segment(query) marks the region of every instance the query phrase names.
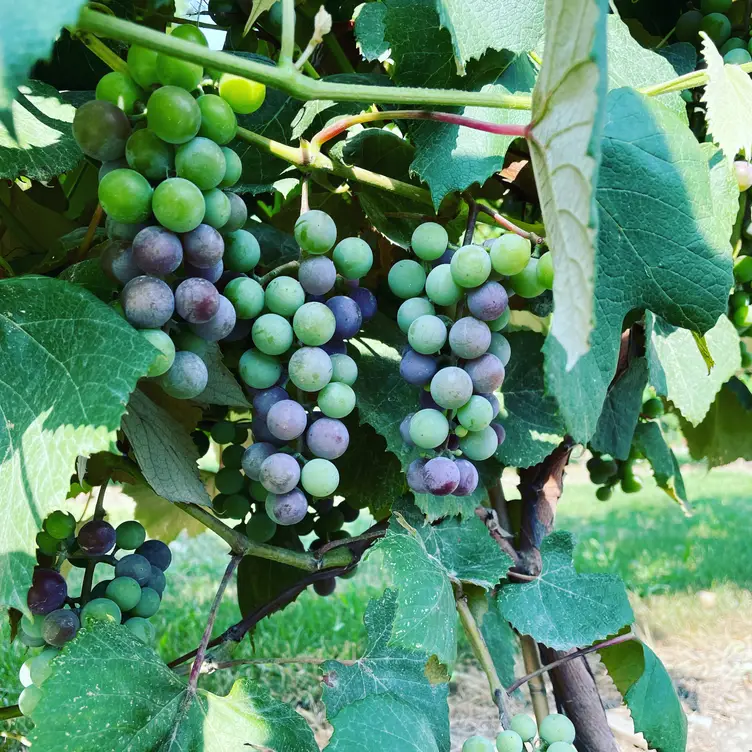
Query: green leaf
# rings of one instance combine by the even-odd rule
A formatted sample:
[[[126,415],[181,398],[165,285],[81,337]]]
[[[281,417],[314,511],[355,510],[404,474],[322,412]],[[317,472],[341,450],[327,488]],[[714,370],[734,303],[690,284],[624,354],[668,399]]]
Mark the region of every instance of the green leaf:
[[[616,370],[623,321],[628,312],[648,308],[674,325],[704,333],[710,330],[727,308],[728,291],[732,285],[732,263],[728,240],[730,231],[715,212],[719,198],[713,189],[706,152],[679,118],[660,104],[633,91],[624,88],[609,93],[608,118],[604,134],[602,163],[597,195],[600,218],[595,288],[595,327],[591,336],[591,351],[567,372],[567,356],[559,342],[550,336],[545,344],[547,388],[557,399],[569,433],[579,442],[587,441],[594,432],[609,385]]]
[[[209,343],[202,358],[207,367],[208,373],[207,387],[196,399],[196,401],[215,405],[224,405],[236,407],[249,407],[250,405],[235,377],[224,364],[221,351],[217,343]]]
[[[687,496],[679,464],[672,450],[667,443],[659,423],[655,421],[639,423],[634,434],[634,441],[637,448],[646,458],[650,462],[656,482],[670,497],[676,501],[686,510]]]
[[[742,366],[738,332],[727,316],[721,316],[715,326],[704,336],[711,356],[715,364],[709,371],[690,331],[672,326],[659,317],[648,314],[646,318],[646,352],[650,371],[650,382],[657,392],[670,400],[688,422],[696,426],[704,419],[722,385]]]
[[[515,663],[519,645],[516,635],[503,615],[499,607],[498,597],[487,594],[488,609],[479,622],[482,633],[492,658],[494,666],[503,685],[508,686],[515,681]]]
[[[408,507],[394,513],[385,538],[377,544],[391,573],[393,583],[399,590],[397,614],[392,635],[392,644],[419,649],[430,655],[436,655],[440,662],[451,668],[455,661],[457,648],[456,615],[453,583],[467,582],[488,589],[494,586],[508,569],[510,561],[488,534],[485,526],[475,515],[461,522],[456,518],[449,518],[435,525],[429,525],[415,507]]]
[[[542,347],[545,339],[540,335],[532,332],[513,332],[506,335],[511,347],[513,355],[508,364],[502,389],[505,418],[503,422],[506,430],[506,439],[496,452],[497,459],[506,466],[527,467],[537,464],[547,457],[562,441],[565,430],[555,400],[545,395]]]
[[[272,8],[278,0],[253,0],[252,8],[243,34],[247,34],[250,30],[252,26],[261,15]]]
[[[657,752],[685,752],[687,741],[687,721],[672,681],[664,666],[652,650],[641,642],[634,640],[599,650],[599,655],[631,713],[636,732],[641,733],[651,749]]]
[[[547,536],[541,545],[542,569],[540,576],[532,582],[520,584],[506,584],[498,594],[499,608],[505,617],[518,632],[531,635],[535,640],[560,651],[587,645],[616,633],[625,625],[630,624],[634,618],[623,583],[618,576],[598,574],[578,574],[572,562],[575,539],[571,533],[560,531]]]
[[[389,45],[385,39],[385,18],[387,11],[386,6],[379,2],[365,3],[360,9],[355,20],[354,31],[358,47],[363,58],[370,62],[376,60],[389,50]]]
[[[641,410],[643,393],[648,379],[648,368],[646,359],[641,357],[631,361],[627,370],[609,389],[595,433],[590,442],[591,448],[599,452],[609,454],[617,459],[626,460],[629,454],[631,443]]]
[[[292,235],[284,232],[271,225],[250,220],[245,227],[259,242],[261,253],[261,266],[272,268],[298,258],[300,254],[300,248]]]
[[[598,172],[606,97],[606,3],[599,0],[547,0],[545,50],[543,62],[533,94],[532,119],[533,124],[530,151],[546,232],[546,239],[554,260],[554,311],[551,333],[566,355],[566,370],[570,370],[589,349],[594,320],[594,292],[596,241],[598,217],[595,201],[595,183]]]
[[[335,661],[327,661],[324,665],[323,699],[327,709],[327,718],[335,728],[333,743],[344,744],[337,737],[353,734],[352,723],[366,723],[371,726],[366,736],[370,736],[385,725],[393,734],[401,724],[386,711],[391,705],[381,705],[393,700],[410,708],[420,720],[420,727],[429,729],[429,737],[436,750],[449,748],[448,683],[432,684],[427,677],[426,665],[429,657],[426,653],[389,644],[398,610],[396,590],[387,589],[381,599],[369,602],[364,619],[369,641],[363,657],[350,667]],[[358,712],[359,721],[352,715],[342,713],[349,707],[359,707],[359,703],[370,698],[374,712],[364,716]],[[385,749],[394,748],[390,744]]]
[[[121,426],[130,443],[141,471],[151,487],[158,495],[170,501],[210,505],[210,499],[200,479],[197,463],[198,451],[188,431],[164,409],[152,401],[138,389],[131,397]]]
[[[114,311],[84,289],[66,282],[44,277],[28,276],[0,281],[0,468],[4,521],[0,529],[0,604],[24,610],[34,564],[35,536],[47,515],[64,504],[77,456],[112,449],[129,394],[151,363],[154,349]]]
[[[720,390],[702,422],[695,426],[685,419],[681,418],[681,427],[691,455],[695,459],[707,459],[709,468],[728,464],[738,459],[752,460],[752,394],[744,383],[734,377],[729,380]]]
[[[76,109],[64,102],[54,88],[38,81],[30,81],[18,88],[15,98],[11,103],[9,116],[13,125],[8,128],[0,122],[0,178],[13,180],[21,176],[40,181],[46,181],[75,167],[82,158],[82,154],[72,135],[71,124]]]
[[[99,299],[107,303],[112,299],[113,294],[117,288],[117,284],[105,275],[99,259],[87,259],[65,268],[57,278],[77,285],[96,295]]]
[[[41,700],[34,712],[33,744],[41,752],[80,752],[84,749],[150,751],[160,749],[202,750],[206,752],[241,752],[249,749],[282,750],[286,752],[318,752],[314,736],[302,717],[291,708],[272,698],[264,686],[252,684],[249,679],[237,679],[228,695],[221,697],[199,688],[191,697],[184,681],[168,668],[154,650],[144,644],[122,626],[101,623],[83,629],[55,661],[53,674],[45,681]]]

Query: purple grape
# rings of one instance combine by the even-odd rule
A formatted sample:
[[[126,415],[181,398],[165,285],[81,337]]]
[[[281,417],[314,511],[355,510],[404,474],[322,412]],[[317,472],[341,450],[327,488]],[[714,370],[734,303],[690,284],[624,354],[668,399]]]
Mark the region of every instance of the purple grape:
[[[183,249],[178,236],[159,226],[151,226],[143,229],[135,237],[133,241],[133,256],[136,263],[145,273],[163,276],[173,272],[181,265],[183,258]]]
[[[333,460],[342,456],[348,448],[349,442],[349,432],[345,425],[339,420],[323,417],[316,420],[307,430],[306,439],[308,449],[316,456],[324,459]]]
[[[193,266],[205,269],[215,267],[222,259],[224,251],[224,241],[219,231],[207,224],[199,224],[195,229],[182,235],[183,248],[186,261]]]
[[[493,429],[497,436],[499,447],[503,443],[506,437],[506,433],[504,427],[500,424],[492,422],[489,426]]]
[[[205,268],[197,267],[189,263],[185,263],[184,266],[186,276],[191,277],[199,277],[214,283],[218,282],[224,273],[224,265],[221,258],[215,265]]]
[[[331,310],[335,317],[336,325],[334,336],[343,339],[347,339],[356,335],[361,328],[363,319],[361,311],[358,305],[352,298],[345,296],[334,296],[326,302],[327,307]]]
[[[283,446],[287,443],[278,439],[269,431],[265,419],[253,418],[251,425],[251,431],[255,442],[269,443],[278,448]]]
[[[228,284],[235,279],[240,278],[248,278],[248,275],[244,273],[225,270],[216,284],[218,290],[221,294]],[[197,277],[201,275],[193,275]]]
[[[455,451],[459,449],[459,438],[454,434],[450,434],[447,440],[447,448],[451,451]]]
[[[373,293],[368,289],[363,287],[357,287],[348,292],[348,296],[354,300],[358,305],[361,311],[363,321],[368,321],[374,317],[377,312],[377,300]]]
[[[107,554],[114,548],[116,540],[116,532],[112,525],[103,520],[91,520],[84,525],[78,533],[77,538],[78,545],[83,552],[91,556],[97,556]]]
[[[204,323],[192,324],[191,328],[194,333],[203,339],[209,341],[216,341],[221,340],[228,336],[234,329],[236,322],[236,314],[231,302],[224,295],[219,295],[219,304],[217,312],[210,320]]]
[[[423,469],[423,474],[426,487],[429,493],[439,496],[444,496],[453,493],[458,486],[460,481],[460,471],[453,460],[443,457],[437,457],[428,461]]]
[[[136,554],[140,555],[149,561],[150,565],[154,566],[164,572],[170,566],[172,559],[172,555],[168,545],[163,542],[158,540],[147,540],[136,550]]]
[[[115,241],[120,240],[131,242],[139,232],[148,225],[141,223],[131,224],[118,222],[107,216],[105,224],[105,230],[108,238]]]
[[[414,412],[409,414],[401,421],[399,430],[403,441],[407,446],[414,446],[414,443],[411,438],[409,432],[410,422],[415,414]]]
[[[479,480],[479,474],[474,464],[466,459],[456,459],[455,464],[459,472],[460,478],[458,486],[452,493],[456,496],[467,496],[471,494],[476,490]]]
[[[137,581],[142,587],[146,585],[152,575],[151,569],[152,565],[150,561],[144,556],[138,553],[134,553],[125,556],[118,561],[115,567],[115,577],[129,577]]]
[[[419,402],[421,409],[433,409],[441,411],[444,410],[435,401],[432,396],[430,392],[422,389],[421,388],[419,396]]]
[[[266,422],[271,433],[280,440],[290,441],[302,435],[306,428],[307,422],[307,414],[305,409],[298,403],[293,400],[286,399],[275,403],[268,411]]]
[[[460,358],[468,359],[478,358],[486,352],[491,342],[491,333],[487,324],[472,317],[463,317],[454,323],[449,332],[449,343],[453,353]]]
[[[336,590],[336,578],[333,577],[315,581],[313,587],[316,594],[323,597],[330,595]]]
[[[300,479],[300,466],[294,458],[287,454],[278,452],[267,458],[262,464],[260,470],[260,481],[266,490],[274,494],[286,494],[296,487]]]
[[[427,461],[420,457],[409,464],[406,475],[409,488],[416,493],[428,493],[425,477],[424,470]]]
[[[500,411],[500,404],[497,398],[494,394],[490,393],[480,394],[491,403],[493,410],[493,418],[497,417]]]
[[[266,511],[270,519],[274,520],[277,524],[285,526],[294,525],[302,521],[306,515],[308,508],[308,502],[304,493],[299,488],[295,488],[289,492],[284,494],[271,494],[267,497],[266,504]]]
[[[334,506],[334,502],[333,498],[325,498],[321,499],[317,499],[314,506],[319,515],[323,516],[327,514],[332,510]]]
[[[275,386],[258,392],[253,399],[253,413],[254,417],[265,421],[271,407],[280,401],[289,399],[289,394],[281,387]]]
[[[492,321],[502,315],[508,306],[508,296],[506,291],[502,285],[497,282],[492,281],[488,281],[479,287],[470,291],[467,300],[469,309],[474,317],[483,321]]]
[[[327,256],[315,256],[307,259],[302,262],[298,271],[298,280],[305,291],[312,295],[323,295],[329,292],[334,286],[336,279],[336,269],[334,263]]]
[[[451,248],[447,248],[445,252],[439,258],[432,262],[432,268],[444,264],[450,264],[452,258],[455,252],[455,250]]]
[[[75,612],[69,609],[57,609],[47,614],[42,625],[42,636],[46,643],[53,646],[60,647],[74,638],[80,626],[80,622],[79,618]]]
[[[192,277],[182,281],[175,291],[175,307],[177,312],[183,319],[192,324],[200,324],[208,322],[217,314],[219,307],[219,294],[213,284],[207,280],[199,277]]]
[[[424,386],[429,383],[437,371],[438,367],[436,360],[430,356],[418,353],[410,348],[407,348],[403,355],[400,365],[400,375],[407,383],[418,386]]]
[[[47,614],[63,606],[67,595],[67,586],[65,580],[61,574],[55,570],[43,568],[35,568],[32,577],[32,584],[27,595],[27,604],[32,614]]]
[[[332,338],[330,341],[320,346],[328,355],[341,354],[347,354],[347,348],[345,342],[338,338]]]
[[[491,393],[497,391],[501,386],[503,382],[505,373],[504,368],[500,360],[492,354],[486,353],[475,359],[465,363],[464,368],[470,377],[473,383],[474,391],[481,394]]]
[[[122,290],[120,299],[126,319],[130,324],[136,328],[156,329],[161,327],[172,317],[174,310],[174,297],[171,289],[164,281],[155,277],[142,275],[129,281]]]
[[[100,261],[105,274],[113,280],[121,284],[125,284],[136,277],[142,274],[133,257],[132,245],[126,241],[113,240],[106,243],[105,247],[100,257]]]
[[[252,443],[244,452],[241,461],[242,468],[246,475],[253,480],[258,481],[260,476],[260,469],[263,462],[278,450],[272,444],[265,442]]]
[[[237,319],[235,325],[232,330],[223,340],[225,342],[232,342],[246,339],[250,333],[252,328],[253,320],[249,319]]]
[[[152,573],[146,585],[156,591],[161,597],[166,587],[166,579],[162,570],[156,566],[152,565],[151,569]]]

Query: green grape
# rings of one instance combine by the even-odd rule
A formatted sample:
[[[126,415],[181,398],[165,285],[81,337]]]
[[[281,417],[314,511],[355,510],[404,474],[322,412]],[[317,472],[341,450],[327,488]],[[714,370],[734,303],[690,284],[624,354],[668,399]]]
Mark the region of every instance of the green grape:
[[[649,418],[657,418],[664,414],[664,406],[662,400],[657,397],[649,399],[643,403],[641,411],[643,415]]]
[[[495,747],[494,742],[480,735],[475,735],[465,740],[462,748],[462,752],[495,752]]]
[[[249,491],[252,498],[256,501],[260,502],[265,503],[268,493],[264,486],[258,481],[252,481],[249,487]]]
[[[173,57],[163,53],[158,53],[156,63],[156,70],[160,83],[166,86],[179,87],[190,92],[198,87],[203,77],[203,66],[199,64]]]
[[[237,129],[237,119],[232,109],[226,101],[217,95],[210,94],[201,96],[196,100],[201,112],[201,125],[198,135],[210,139],[220,145],[228,144],[235,136]]]
[[[231,187],[237,183],[242,174],[242,162],[238,154],[232,149],[225,146],[222,150],[225,157],[226,167],[224,177],[220,183],[220,187],[225,188]]]
[[[72,125],[72,133],[77,144],[86,155],[103,162],[118,160],[124,155],[125,145],[132,131],[128,118],[121,110],[109,102],[97,100],[92,100],[77,108]]]
[[[145,221],[151,214],[153,198],[153,190],[144,176],[133,170],[120,168],[108,173],[99,184],[98,194],[99,200],[105,213],[115,221],[126,223],[137,223]]]
[[[117,604],[108,598],[96,598],[86,603],[81,612],[80,617],[82,626],[86,626],[88,620],[101,621],[119,624],[121,623],[122,615],[121,611]]]
[[[18,708],[22,715],[29,717],[34,711],[43,694],[42,690],[33,684],[23,689],[18,700]]]
[[[493,332],[491,336],[491,342],[488,349],[488,352],[496,356],[502,363],[505,367],[509,361],[511,356],[511,347],[509,341],[503,335]]]
[[[457,417],[461,425],[469,431],[477,431],[482,430],[489,426],[494,416],[494,409],[489,400],[482,396],[478,395],[473,395],[466,404],[459,408],[457,413]]]
[[[577,752],[575,746],[566,742],[558,741],[548,746],[546,752]]]
[[[551,253],[547,252],[540,257],[536,269],[537,282],[547,290],[552,290],[553,288],[554,273],[553,258]]]
[[[548,744],[560,741],[571,743],[575,738],[575,729],[573,724],[566,716],[556,713],[552,713],[545,717],[541,722],[539,728],[539,734],[541,739]]]
[[[411,239],[411,247],[414,253],[420,258],[427,261],[432,261],[442,257],[448,246],[448,235],[446,230],[439,224],[432,222],[425,222],[418,226],[413,233]]]
[[[217,187],[223,178],[226,168],[226,162],[221,148],[212,140],[198,136],[190,141],[178,147],[175,156],[175,165],[177,176],[190,181],[203,191]]]
[[[531,244],[529,240],[513,233],[507,233],[494,240],[490,252],[490,258],[493,268],[496,272],[505,276],[510,276],[521,273],[527,266],[531,256]]]
[[[522,752],[523,748],[523,741],[520,735],[516,732],[512,730],[506,730],[499,733],[496,738],[495,744],[497,752]]]
[[[44,614],[39,614],[37,615],[33,615],[31,619],[26,615],[22,617],[20,625],[22,631],[29,636],[35,638],[41,638],[42,634],[42,626],[44,619]]]
[[[135,520],[131,520],[121,523],[116,529],[116,545],[121,549],[134,551],[145,542],[146,532],[142,524]]]
[[[29,677],[34,685],[40,687],[51,676],[53,667],[52,662],[60,653],[58,648],[48,647],[36,656],[29,660]]]
[[[349,355],[338,353],[330,355],[333,370],[331,380],[333,382],[343,383],[351,386],[356,382],[358,375],[358,367],[355,361]]]
[[[106,596],[115,603],[123,612],[132,610],[138,603],[141,597],[141,587],[137,581],[130,577],[116,577],[107,585],[106,592]]]
[[[510,719],[509,728],[517,733],[521,737],[524,742],[531,742],[535,739],[538,730],[535,720],[526,714],[516,714]]]
[[[222,452],[222,462],[225,467],[240,469],[242,465],[242,457],[245,451],[245,447],[240,444],[234,444],[234,443],[225,447]]]
[[[246,205],[242,198],[235,193],[227,193],[230,203],[230,217],[222,229],[223,233],[233,232],[243,228],[248,218],[248,210]]]
[[[296,311],[305,303],[305,293],[299,282],[293,278],[285,276],[281,276],[272,280],[267,286],[264,294],[266,307],[272,312],[287,317],[293,316]]]
[[[409,435],[414,444],[423,449],[432,449],[442,444],[447,438],[449,431],[449,424],[444,414],[434,409],[427,408],[419,411],[412,417],[409,427]]]
[[[525,269],[521,272],[510,277],[509,282],[512,289],[521,297],[528,299],[536,297],[542,294],[546,290],[540,282],[537,273],[538,259],[534,258],[530,258]]]
[[[58,540],[65,540],[74,533],[76,525],[75,517],[71,514],[58,510],[56,510],[47,517],[44,523],[45,530],[54,538]]]
[[[427,298],[421,297],[417,297],[408,299],[400,305],[397,314],[397,320],[399,328],[403,333],[407,334],[412,323],[421,316],[435,314],[435,309],[433,305]]]
[[[130,76],[120,72],[113,71],[104,75],[99,81],[96,87],[95,94],[96,99],[110,102],[122,110],[129,117],[133,115],[136,103],[145,101],[145,93]]]
[[[487,280],[491,272],[491,260],[487,251],[480,246],[468,245],[458,249],[452,257],[450,267],[453,279],[460,287],[467,288],[478,287]]]
[[[222,73],[219,82],[219,94],[231,107],[237,114],[251,114],[261,107],[265,98],[266,87],[262,84],[242,77],[227,73]]]
[[[315,347],[326,343],[333,337],[336,327],[336,320],[334,314],[325,304],[317,302],[312,302],[303,304],[295,313],[293,319],[293,327],[295,334],[304,345]]]
[[[219,492],[229,495],[240,493],[244,486],[244,477],[240,471],[232,468],[220,468],[215,476],[215,486]]]
[[[699,41],[698,36],[703,19],[703,15],[700,11],[692,10],[681,15],[677,21],[675,29],[675,34],[678,41],[695,44]]]
[[[230,421],[222,420],[215,423],[210,432],[211,438],[218,444],[223,445],[231,443],[235,436],[235,425]]]
[[[337,233],[336,225],[330,215],[320,210],[313,209],[303,213],[296,221],[294,229],[294,236],[301,249],[313,255],[321,255],[326,253],[335,245]]]
[[[422,293],[426,282],[426,274],[421,265],[417,261],[406,259],[398,262],[391,267],[388,274],[388,284],[391,291],[398,297],[405,299],[418,296]]]
[[[137,45],[133,45],[128,49],[127,60],[128,67],[130,74],[137,84],[143,88],[148,89],[159,83],[156,68],[157,52]]]
[[[135,607],[130,612],[132,616],[144,618],[148,618],[154,615],[159,609],[161,602],[159,593],[150,587],[144,587],[141,591],[141,595],[139,600]]]
[[[499,443],[497,435],[493,428],[490,425],[482,430],[470,432],[466,437],[460,439],[460,447],[465,457],[471,460],[480,461],[490,458],[495,452]]]
[[[233,232],[226,233],[224,237],[225,245],[223,259],[225,270],[240,272],[249,272],[259,263],[261,253],[258,241],[253,234],[245,230],[240,229]]]
[[[195,99],[184,89],[174,86],[163,86],[152,93],[147,103],[147,127],[164,141],[177,145],[186,143],[196,136],[201,126],[201,112]]]
[[[125,621],[124,626],[128,628],[140,641],[148,645],[153,643],[155,636],[155,628],[148,620],[142,617],[134,616]]]
[[[185,24],[180,24],[171,29],[169,33],[172,36],[201,45],[208,48],[208,40],[199,27],[190,23]]]
[[[511,316],[511,309],[507,308],[497,319],[487,322],[486,322],[489,328],[492,332],[498,332],[503,330],[508,324],[510,320]]]
[[[723,56],[724,63],[731,65],[741,65],[747,63],[752,62],[752,56],[747,49],[732,49]]]
[[[231,213],[231,204],[230,200],[226,194],[218,188],[214,188],[204,193],[205,211],[203,222],[217,229],[223,228],[229,220]]]
[[[339,274],[349,280],[356,280],[366,276],[373,264],[373,253],[368,243],[358,237],[349,237],[339,242],[334,249],[332,259]]]
[[[331,496],[335,491],[339,484],[339,473],[335,465],[327,459],[315,458],[306,463],[301,472],[300,482],[304,490],[312,496],[316,498],[325,498]]]
[[[741,329],[745,329],[752,325],[752,306],[741,306],[733,311],[732,319],[736,327]]]
[[[723,55],[730,51],[734,49],[747,49],[747,44],[744,40],[737,37],[732,37],[723,44],[719,51]]]
[[[413,321],[408,330],[408,341],[411,347],[417,352],[426,355],[433,354],[439,352],[445,343],[447,338],[447,331],[446,326],[443,321],[439,317],[432,315],[425,315],[419,317]]]
[[[268,355],[283,355],[293,344],[293,329],[288,320],[278,314],[268,313],[259,317],[254,323],[252,329],[252,341],[259,351]]]
[[[264,308],[264,290],[258,282],[246,277],[238,277],[227,284],[223,293],[233,305],[238,319],[254,319]]]
[[[596,498],[600,501],[604,502],[610,500],[612,496],[613,492],[613,487],[609,485],[603,485],[596,489]]]
[[[700,5],[700,9],[703,14],[719,13],[724,14],[728,13],[731,9],[733,0],[701,0]]]
[[[274,385],[280,378],[282,374],[282,366],[274,356],[270,356],[252,349],[242,354],[238,364],[239,373],[245,384],[256,389],[265,389]]]
[[[162,226],[176,233],[186,233],[196,228],[202,222],[205,211],[204,197],[198,187],[188,180],[181,178],[170,178],[160,183],[155,189],[152,204],[153,214]]]
[[[458,302],[464,294],[464,290],[454,281],[451,271],[450,264],[441,264],[430,271],[425,283],[425,290],[428,297],[434,304],[441,306],[451,306]]]
[[[349,385],[342,383],[337,382],[330,383],[322,389],[318,396],[317,404],[321,411],[328,417],[337,419],[342,418],[350,414],[354,408],[356,403],[356,396],[354,391]]]
[[[250,511],[250,502],[248,498],[240,494],[233,494],[226,497],[224,501],[224,516],[232,519],[243,520]]]
[[[635,476],[632,472],[625,472],[620,484],[623,492],[631,494],[639,492],[643,488],[643,484],[639,477]]]
[[[289,377],[293,384],[303,391],[310,392],[320,391],[330,382],[332,374],[332,367],[331,360],[326,352],[320,348],[310,347],[302,347],[293,353],[288,364]]]
[[[731,307],[734,309],[750,305],[750,294],[743,290],[737,290],[731,295],[730,302]]]
[[[752,354],[748,350],[744,344],[745,343],[740,343],[741,353],[741,366],[745,369],[749,369],[752,365]]]
[[[145,176],[147,179],[155,181],[165,179],[173,169],[175,160],[173,147],[160,139],[157,135],[147,129],[140,129],[133,133],[126,144],[125,156],[129,167]]]
[[[188,330],[179,331],[173,335],[173,340],[178,350],[190,351],[202,358],[206,353],[208,348],[208,342],[192,332]]]
[[[138,331],[157,351],[154,359],[147,372],[147,377],[156,377],[165,373],[172,365],[174,361],[176,352],[174,343],[168,334],[159,329],[142,329]]]
[[[731,23],[727,16],[720,13],[713,12],[705,15],[700,25],[700,30],[705,32],[714,44],[718,47],[722,46],[728,39],[731,35]]]
[[[57,553],[60,542],[45,531],[40,531],[36,536],[35,540],[37,549],[42,553],[49,556],[53,556]]]
[[[264,512],[259,511],[252,514],[249,520],[246,524],[246,536],[251,540],[258,543],[265,543],[272,539],[277,529],[277,524]]]

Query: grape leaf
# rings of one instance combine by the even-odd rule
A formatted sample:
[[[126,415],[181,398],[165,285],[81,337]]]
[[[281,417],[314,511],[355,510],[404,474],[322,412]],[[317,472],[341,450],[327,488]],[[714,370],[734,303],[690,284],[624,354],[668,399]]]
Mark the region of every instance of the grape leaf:
[[[38,81],[30,81],[18,88],[15,98],[11,103],[9,116],[12,120],[12,127],[8,128],[0,122],[0,178],[13,180],[21,176],[40,181],[46,181],[75,167],[82,158],[82,154],[72,135],[71,124],[76,109],[64,102],[54,88]]]
[[[449,745],[448,683],[431,684],[426,674],[426,666],[429,657],[426,653],[388,644],[398,612],[397,591],[388,588],[382,597],[369,602],[364,618],[368,639],[367,647],[363,656],[351,667],[332,660],[324,663],[323,699],[327,709],[327,718],[335,728],[335,735],[348,735],[353,718],[347,715],[339,719],[344,710],[368,698],[383,700],[395,700],[408,706],[421,718],[421,726],[430,728],[429,736],[438,749],[447,749]],[[388,715],[377,709],[373,714],[366,715],[375,728],[387,724]],[[379,703],[372,701],[372,706],[379,707]]]
[[[616,369],[623,321],[626,314],[635,309],[650,309],[674,325],[704,333],[711,329],[727,308],[727,295],[732,283],[732,266],[729,241],[731,227],[725,226],[725,195],[714,191],[709,171],[708,154],[678,117],[658,103],[626,88],[609,93],[608,119],[604,133],[602,166],[597,194],[600,218],[596,271],[595,328],[591,337],[591,351],[570,371],[566,370],[567,356],[559,342],[550,336],[544,346],[547,390],[557,398],[568,432],[581,443],[593,435],[607,390]]]
[[[360,9],[355,20],[354,31],[358,47],[363,58],[370,62],[376,60],[389,50],[389,45],[385,39],[385,17],[387,10],[384,4],[379,2],[365,3]]]
[[[704,337],[715,365],[709,370],[698,348],[690,331],[672,326],[659,317],[647,313],[646,324],[647,357],[650,370],[650,382],[657,392],[670,400],[686,420],[695,426],[702,422],[722,386],[741,366],[741,355],[739,345],[739,336],[734,326],[726,316],[721,316],[716,324]]]
[[[506,431],[506,439],[496,452],[497,459],[504,465],[518,467],[529,467],[542,461],[558,446],[564,436],[564,428],[555,400],[545,395],[543,372],[543,355],[541,350],[544,340],[541,335],[531,332],[513,332],[506,334],[513,354],[508,364],[502,389],[505,417],[503,421]]]
[[[592,574],[578,574],[573,565],[574,536],[569,532],[560,531],[547,536],[541,545],[542,569],[540,576],[532,582],[519,584],[515,583],[503,586],[498,595],[499,608],[504,616],[519,633],[531,635],[537,642],[541,642],[557,650],[566,650],[587,645],[616,633],[625,625],[630,624],[634,618],[622,580],[614,575]]]
[[[123,626],[100,623],[83,629],[55,661],[53,673],[45,682],[41,699],[34,712],[33,744],[41,752],[78,752],[83,748],[148,752],[159,749],[201,750],[207,752],[241,752],[251,748],[292,752],[318,752],[314,736],[302,717],[291,708],[272,698],[265,688],[246,679],[238,679],[224,698],[199,688],[191,697],[184,681],[168,668],[154,650],[141,642]]]
[[[456,518],[449,518],[435,525],[428,524],[416,507],[403,507],[398,513],[394,512],[386,536],[377,545],[392,576],[392,581],[399,591],[397,613],[392,634],[392,644],[421,650],[430,655],[436,655],[440,662],[451,668],[456,658],[457,645],[455,601],[452,583],[467,582],[488,589],[494,586],[508,569],[510,561],[488,534],[485,526],[475,515],[461,522]]]
[[[652,650],[640,641],[634,640],[611,646],[598,651],[601,659],[630,711],[636,731],[644,736],[650,749],[660,752],[685,752],[687,741],[687,721],[672,681],[664,666]]]
[[[128,397],[151,363],[155,350],[115,312],[81,287],[51,278],[28,276],[0,281],[0,486],[3,490],[4,524],[0,526],[0,604],[24,610],[34,564],[35,537],[45,517],[64,503],[77,456],[112,449]]]
[[[59,274],[58,278],[80,286],[97,296],[101,301],[109,302],[118,286],[104,272],[99,259],[88,259],[68,266]]]
[[[595,184],[600,160],[601,140],[606,99],[606,3],[595,0],[546,0],[546,27],[544,60],[533,92],[532,120],[533,128],[529,146],[547,237],[554,264],[554,310],[551,333],[566,354],[566,369],[570,370],[590,348],[590,338],[594,323],[594,290],[596,243],[598,217],[595,199]]]
[[[640,357],[631,361],[626,372],[609,388],[597,426],[596,431],[590,442],[591,448],[599,452],[609,454],[617,459],[627,460],[632,440],[641,410],[643,393],[648,379],[647,359]]]
[[[195,401],[216,405],[224,405],[236,407],[249,407],[250,405],[235,377],[224,364],[221,351],[217,343],[209,343],[202,358],[207,367],[208,373],[208,381],[205,390],[197,397]]]
[[[131,445],[137,461],[148,483],[158,495],[170,501],[210,505],[210,499],[199,477],[197,462],[198,450],[187,430],[164,409],[152,401],[138,389],[132,395],[122,422],[122,428]]]
[[[659,423],[654,421],[639,423],[634,434],[634,442],[636,447],[645,457],[651,465],[657,485],[661,488],[687,512],[687,496],[679,464],[672,450],[667,443]]]
[[[269,11],[275,4],[279,0],[253,0],[252,8],[243,34],[247,34],[250,30],[252,26],[263,13]]]
[[[290,261],[298,259],[300,253],[300,249],[292,234],[284,232],[271,225],[251,220],[246,224],[245,229],[251,233],[259,242],[261,253],[261,265],[272,268]]]

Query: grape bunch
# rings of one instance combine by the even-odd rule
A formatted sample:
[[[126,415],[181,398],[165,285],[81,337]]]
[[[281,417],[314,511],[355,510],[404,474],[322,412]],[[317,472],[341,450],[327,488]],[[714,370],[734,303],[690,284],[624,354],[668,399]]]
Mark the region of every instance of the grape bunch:
[[[488,247],[465,245],[456,250],[449,249],[447,231],[437,223],[429,222],[420,225],[412,235],[411,248],[417,259],[404,259],[393,265],[388,274],[389,288],[402,302],[397,313],[397,323],[409,342],[402,355],[400,374],[409,384],[420,387],[420,409],[406,416],[399,429],[406,445],[418,448],[422,456],[411,463],[407,471],[407,484],[416,493],[463,496],[474,493],[480,479],[474,462],[490,458],[505,438],[504,427],[496,420],[501,408],[496,392],[501,388],[511,352],[508,340],[500,333],[510,320],[509,294],[516,294],[523,298],[534,298],[553,286],[553,270],[550,253],[533,258],[530,241],[512,233],[497,238]]]
[[[701,0],[699,10],[695,9],[683,13],[677,21],[674,32],[678,41],[700,45],[699,31],[705,32],[722,54],[725,64],[737,65],[752,62],[752,41],[748,37],[732,35],[734,29],[744,28],[743,17],[735,17],[735,14],[743,13],[743,4],[734,3],[733,0]]]
[[[103,519],[91,519],[76,532],[76,520],[71,514],[56,510],[47,517],[37,538],[37,557],[40,564],[33,572],[32,584],[27,594],[27,604],[32,617],[23,616],[20,623],[19,641],[31,648],[43,648],[41,652],[28,659],[21,667],[20,678],[24,688],[19,699],[19,707],[24,716],[32,714],[41,696],[40,687],[52,672],[54,659],[65,644],[74,638],[80,628],[92,620],[122,624],[144,643],[152,643],[156,632],[148,619],[158,611],[166,585],[165,570],[169,567],[172,557],[169,547],[159,540],[146,540],[146,531],[140,523],[132,520],[124,522],[116,528]],[[76,567],[90,567],[105,566],[114,569],[114,576],[99,580],[89,592],[82,591],[78,597],[71,596],[60,568],[66,559]],[[115,553],[132,551],[116,559]]]
[[[544,718],[539,728],[533,718],[524,714],[514,715],[510,721],[510,728],[499,733],[494,741],[480,735],[470,737],[463,743],[462,752],[523,752],[526,743],[532,744],[534,749],[549,752],[576,752],[573,742],[575,738],[575,730],[571,721],[564,715],[553,713]]]

